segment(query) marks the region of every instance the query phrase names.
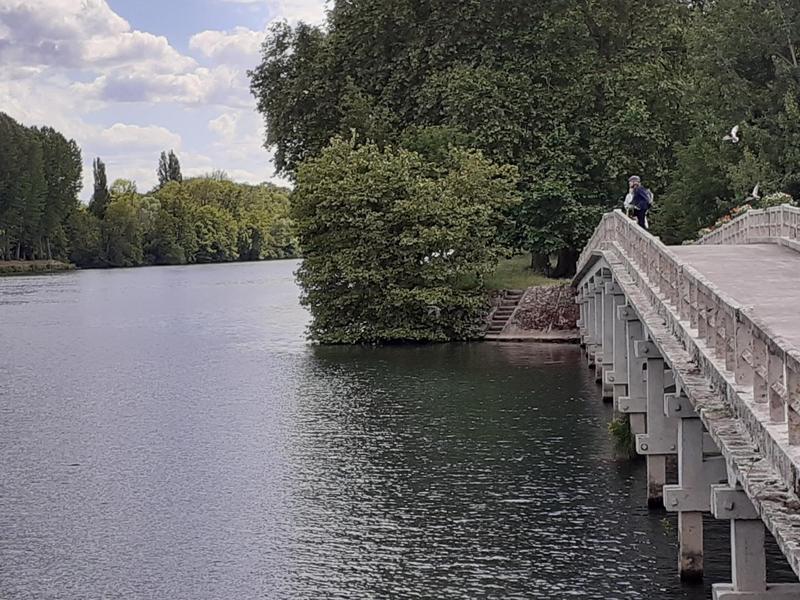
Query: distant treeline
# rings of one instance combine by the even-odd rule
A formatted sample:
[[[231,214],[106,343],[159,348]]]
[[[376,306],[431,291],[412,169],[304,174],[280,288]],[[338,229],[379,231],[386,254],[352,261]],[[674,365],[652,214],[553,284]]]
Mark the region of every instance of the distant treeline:
[[[79,202],[77,195],[81,187],[82,162],[80,149],[74,141],[67,139],[52,128],[31,128],[23,127],[5,114],[0,113],[0,260],[20,259],[65,258],[69,251],[67,221],[78,208]]]
[[[54,259],[70,261],[81,267],[116,267],[258,260],[296,256],[298,250],[289,213],[288,191],[269,184],[253,185],[234,183],[219,171],[204,177],[183,180],[177,155],[162,153],[158,165],[159,185],[148,193],[139,193],[134,182],[118,179],[109,188],[104,163],[99,159],[94,160],[94,192],[89,206],[83,205],[77,198],[81,185],[82,160],[78,144],[50,128],[27,128],[0,112],[0,260]]]

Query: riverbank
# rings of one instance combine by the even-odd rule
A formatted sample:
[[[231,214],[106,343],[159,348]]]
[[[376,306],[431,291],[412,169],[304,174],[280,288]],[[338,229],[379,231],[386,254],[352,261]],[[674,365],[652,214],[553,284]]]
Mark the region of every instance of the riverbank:
[[[60,261],[52,260],[36,260],[34,261],[0,261],[0,276],[9,275],[40,274],[52,273],[70,271],[75,269],[74,265]]]

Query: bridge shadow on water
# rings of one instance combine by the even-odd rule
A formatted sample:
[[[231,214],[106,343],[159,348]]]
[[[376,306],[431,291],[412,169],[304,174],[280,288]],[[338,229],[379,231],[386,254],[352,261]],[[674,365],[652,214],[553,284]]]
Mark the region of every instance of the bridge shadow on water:
[[[281,596],[300,597],[316,588],[318,597],[443,598],[692,598],[708,598],[710,583],[730,580],[728,523],[706,520],[707,586],[683,586],[677,579],[676,517],[646,508],[644,463],[617,459],[607,429],[612,409],[604,403],[577,347],[567,346],[466,344],[373,349],[317,348],[313,350],[312,377],[304,377],[289,457],[299,475],[291,496],[295,569],[280,580]],[[771,542],[770,573],[773,581],[793,581],[792,573]]]

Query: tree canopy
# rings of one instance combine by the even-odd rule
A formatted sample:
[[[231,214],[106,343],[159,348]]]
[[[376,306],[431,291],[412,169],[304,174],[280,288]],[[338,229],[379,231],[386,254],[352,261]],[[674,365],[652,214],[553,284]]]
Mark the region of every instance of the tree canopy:
[[[298,275],[312,316],[311,337],[326,343],[369,343],[403,341],[443,341],[476,337],[481,328],[487,301],[481,284],[482,277],[493,269],[503,250],[497,235],[504,222],[503,213],[516,202],[517,169],[491,163],[477,151],[451,149],[444,160],[436,164],[417,152],[389,146],[382,149],[372,143],[358,144],[352,139],[336,138],[318,157],[304,162],[298,172],[292,210],[305,256]]]
[[[82,267],[122,267],[155,264],[180,264],[294,257],[299,251],[289,211],[289,191],[269,184],[253,185],[234,183],[221,172],[214,172],[210,176],[183,180],[178,158],[173,151],[161,154],[159,172],[164,168],[165,181],[149,193],[140,193],[133,181],[117,179],[109,187],[105,163],[98,157],[93,162],[94,188],[90,205],[84,206],[78,199],[81,183],[81,153],[76,143],[50,128],[27,128],[0,112],[0,259],[54,259],[69,260]]]
[[[77,195],[81,186],[82,163],[80,150],[76,143],[49,127],[37,128],[24,127],[4,113],[0,113],[0,259],[49,259],[63,255],[67,249],[68,243],[64,221],[78,206]]]
[[[634,171],[646,174],[650,185],[663,190],[675,161],[674,143],[683,139],[687,121],[683,81],[688,68],[685,24],[694,9],[676,0],[625,0],[618,2],[545,0],[538,2],[371,0],[333,3],[326,28],[275,24],[264,43],[262,63],[251,73],[252,88],[267,124],[267,144],[274,147],[277,168],[293,177],[304,160],[319,155],[333,135],[348,135],[350,130],[380,145],[402,145],[409,129],[434,126],[450,128],[496,163],[515,165],[519,170],[523,201],[510,211],[515,224],[508,234],[510,243],[541,256],[560,255],[564,273],[593,229],[600,213],[614,205],[625,191],[627,176]]]

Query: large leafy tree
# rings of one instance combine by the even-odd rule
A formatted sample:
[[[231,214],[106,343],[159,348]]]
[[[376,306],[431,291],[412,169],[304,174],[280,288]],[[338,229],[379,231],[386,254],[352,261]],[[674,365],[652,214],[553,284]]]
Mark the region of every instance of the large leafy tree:
[[[402,144],[409,128],[440,126],[459,132],[496,162],[515,164],[520,170],[523,201],[513,214],[516,224],[508,239],[542,257],[560,258],[559,272],[566,271],[596,222],[597,215],[624,196],[626,176],[635,170],[646,176],[651,187],[663,188],[674,161],[673,144],[685,137],[686,109],[680,82],[688,69],[684,28],[691,7],[674,0],[623,0],[619,2],[545,0],[538,2],[371,0],[336,1],[327,28],[275,26],[264,43],[262,63],[252,72],[252,88],[267,123],[267,144],[275,147],[277,168],[292,177],[304,160],[318,155],[332,136],[355,130],[364,138],[383,144]]]
[[[700,228],[708,226],[734,205],[742,204],[758,182],[762,193],[786,192],[796,197],[800,194],[800,73],[797,44],[800,39],[800,5],[784,0],[716,0],[695,11],[690,32],[689,54],[693,68],[682,89],[691,101],[690,138],[678,146],[678,162],[671,175],[667,194],[664,198],[659,233],[670,243],[694,238]],[[734,144],[722,140],[735,124],[739,126],[741,142]]]
[[[498,232],[504,221],[502,214],[516,202],[517,169],[493,164],[476,151],[452,149],[442,163],[432,163],[417,152],[336,138],[318,157],[305,162],[299,169],[293,207],[305,259],[298,275],[304,292],[303,300],[313,315],[311,337],[325,343],[373,343],[409,340],[436,341],[472,338],[478,333],[485,304],[480,278],[493,269],[504,248],[498,243]]]

